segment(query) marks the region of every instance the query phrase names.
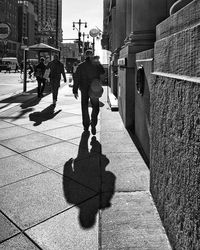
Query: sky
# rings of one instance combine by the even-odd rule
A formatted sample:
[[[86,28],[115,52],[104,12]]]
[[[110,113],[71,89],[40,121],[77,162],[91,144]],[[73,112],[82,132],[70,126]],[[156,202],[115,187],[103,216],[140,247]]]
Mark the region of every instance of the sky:
[[[85,28],[84,25],[81,25],[81,32],[85,32],[85,34],[89,34],[89,30],[93,28],[97,27],[102,30],[103,28],[103,0],[62,0],[62,23],[63,35],[63,39],[69,39],[73,38],[77,39],[78,37],[78,33],[77,29],[73,30],[72,26],[73,22],[78,22],[80,18],[82,22],[87,22],[88,28]],[[78,28],[78,24],[76,24],[76,28]],[[90,40],[91,42],[91,37]]]

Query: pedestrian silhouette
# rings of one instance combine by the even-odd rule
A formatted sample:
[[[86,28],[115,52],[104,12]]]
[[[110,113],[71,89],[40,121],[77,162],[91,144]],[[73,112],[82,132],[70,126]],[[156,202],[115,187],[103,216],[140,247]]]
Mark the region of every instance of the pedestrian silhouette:
[[[88,146],[89,132],[83,132],[82,134],[76,159],[72,159],[72,158],[65,163],[63,173],[63,189],[66,201],[77,206],[79,209],[79,219],[80,225],[84,228],[91,228],[95,223],[97,214],[100,209],[104,209],[111,206],[111,199],[114,193],[115,187],[115,181],[116,177],[112,172],[104,170],[109,163],[109,159],[105,155],[101,154],[101,145],[94,135],[90,141],[91,148],[89,152]]]
[[[40,125],[43,122],[47,120],[53,119],[60,111],[61,113],[61,110],[59,110],[55,112],[55,106],[53,105],[49,105],[48,107],[43,110],[39,112],[34,112],[29,115],[29,117],[30,121],[34,121],[35,123],[32,125],[36,126]]]
[[[73,85],[73,93],[75,98],[77,99],[78,97],[78,88],[81,92],[81,102],[82,118],[82,122],[84,130],[84,131],[88,131],[90,124],[91,126],[91,131],[93,135],[96,135],[96,126],[98,121],[99,107],[99,98],[103,92],[103,88],[101,86],[100,81],[103,77],[105,73],[105,71],[102,65],[98,62],[94,60],[93,50],[87,50],[85,53],[85,60],[81,63],[78,66],[75,73],[73,75],[74,84]],[[91,118],[90,116],[88,108],[89,99],[92,107],[92,109]],[[93,89],[93,83],[95,87]]]
[[[49,70],[50,68],[50,76],[49,74],[51,88],[52,92],[53,101],[53,105],[55,106],[57,101],[58,94],[58,90],[60,86],[61,75],[62,75],[65,83],[66,83],[66,76],[63,63],[60,62],[59,59],[58,55],[54,55],[54,60],[48,63],[47,67],[45,68]]]

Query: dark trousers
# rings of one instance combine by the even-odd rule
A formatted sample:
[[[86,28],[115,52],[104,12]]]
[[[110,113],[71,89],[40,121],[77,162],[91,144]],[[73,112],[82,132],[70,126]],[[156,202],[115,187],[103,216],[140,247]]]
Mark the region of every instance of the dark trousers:
[[[51,82],[51,87],[52,93],[53,101],[57,101],[58,93],[59,85],[57,84],[53,84],[55,83]]]
[[[46,79],[42,78],[37,78],[38,84],[38,97],[42,94],[43,94],[44,89],[45,87]]]
[[[99,107],[99,99],[97,98],[89,98],[89,97],[88,92],[81,91],[81,100],[82,118],[83,127],[88,128],[90,124],[89,107],[88,108],[89,99],[92,107],[91,120],[91,126],[96,126],[98,121]]]

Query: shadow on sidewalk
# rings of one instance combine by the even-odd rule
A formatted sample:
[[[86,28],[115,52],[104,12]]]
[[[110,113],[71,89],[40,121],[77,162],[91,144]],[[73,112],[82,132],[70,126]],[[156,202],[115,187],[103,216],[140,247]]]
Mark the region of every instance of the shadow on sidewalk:
[[[72,204],[75,204],[79,209],[79,221],[81,226],[86,229],[91,227],[95,224],[97,212],[101,209],[105,209],[111,206],[111,200],[115,190],[115,182],[116,178],[114,174],[110,171],[106,171],[106,167],[109,163],[109,159],[104,155],[101,154],[101,145],[94,135],[92,138],[90,143],[91,147],[90,153],[88,147],[89,132],[83,132],[82,134],[77,157],[76,159],[71,159],[65,163],[63,173],[63,189],[66,201]],[[94,193],[93,199],[88,197],[91,197],[91,192]]]
[[[39,112],[34,112],[29,115],[29,119],[30,121],[34,121],[35,123],[34,122],[33,126],[37,126],[41,124],[43,122],[47,120],[53,119],[60,111],[61,113],[61,110],[59,110],[55,112],[55,106],[51,104],[52,105],[50,105],[43,110]]]
[[[40,102],[41,98],[38,98],[37,95],[37,87],[33,89],[26,92],[21,92],[23,93],[16,94],[10,97],[6,98],[2,100],[0,100],[0,103],[5,103],[5,105],[0,107],[0,109],[6,108],[7,107],[11,104],[14,103],[18,103],[22,104],[19,106],[23,109],[27,108],[28,107],[34,106],[38,104]],[[50,94],[51,92],[51,90],[49,86],[45,86],[44,95],[45,96]]]

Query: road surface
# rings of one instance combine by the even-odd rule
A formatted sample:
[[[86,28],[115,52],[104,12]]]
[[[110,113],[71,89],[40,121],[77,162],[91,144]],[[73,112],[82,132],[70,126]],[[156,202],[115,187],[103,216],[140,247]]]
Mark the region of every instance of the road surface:
[[[2,101],[2,98],[6,97],[9,95],[13,95],[18,93],[23,92],[23,83],[20,77],[20,73],[8,73],[0,72],[0,98]],[[34,81],[28,81],[27,84],[27,91],[37,87],[37,82],[36,80]]]

